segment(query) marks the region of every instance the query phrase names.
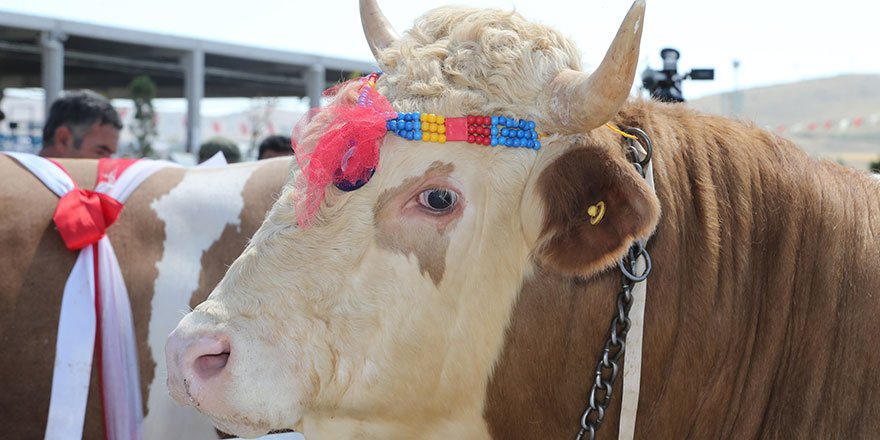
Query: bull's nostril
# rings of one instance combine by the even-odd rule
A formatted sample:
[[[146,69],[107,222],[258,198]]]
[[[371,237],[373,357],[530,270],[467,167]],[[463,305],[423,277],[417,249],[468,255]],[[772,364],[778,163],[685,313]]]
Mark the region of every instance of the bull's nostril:
[[[208,378],[218,373],[226,366],[229,356],[229,351],[212,355],[203,355],[196,360],[196,368],[201,372],[203,377]]]
[[[192,358],[190,365],[197,377],[203,380],[207,380],[222,372],[228,363],[231,351],[231,346],[228,340],[224,338],[218,339],[208,337],[200,339],[190,346],[189,350],[192,354],[186,357]]]

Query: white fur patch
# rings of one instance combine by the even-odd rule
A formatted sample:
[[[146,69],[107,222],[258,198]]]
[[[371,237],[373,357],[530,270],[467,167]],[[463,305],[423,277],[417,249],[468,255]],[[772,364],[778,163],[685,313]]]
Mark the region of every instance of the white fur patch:
[[[260,165],[189,170],[179,184],[168,193],[152,203],[151,208],[165,224],[165,238],[162,258],[157,264],[158,276],[155,280],[148,337],[148,345],[156,365],[152,383],[149,389],[147,416],[144,421],[145,439],[216,439],[217,435],[210,420],[191,407],[182,408],[173,401],[166,388],[165,338],[173,331],[183,314],[188,311],[192,295],[198,288],[202,256],[220,237],[227,225],[241,226],[240,214],[244,206],[242,192],[246,183]]]

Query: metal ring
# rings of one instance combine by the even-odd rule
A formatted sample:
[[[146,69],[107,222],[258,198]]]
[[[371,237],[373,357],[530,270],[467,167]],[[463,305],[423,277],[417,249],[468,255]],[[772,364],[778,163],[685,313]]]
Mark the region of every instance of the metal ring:
[[[622,273],[626,277],[634,282],[640,282],[645,280],[650,272],[652,267],[651,259],[650,256],[646,250],[641,253],[645,257],[646,263],[646,267],[644,272],[640,275],[636,275],[632,273],[626,268],[622,259],[619,262],[619,266]]]
[[[643,148],[646,150],[646,156],[637,162],[644,168],[650,163],[653,153],[653,148],[652,143],[650,139],[646,133],[642,129],[632,127],[625,130],[624,131],[628,134],[639,137],[641,141],[644,140]]]

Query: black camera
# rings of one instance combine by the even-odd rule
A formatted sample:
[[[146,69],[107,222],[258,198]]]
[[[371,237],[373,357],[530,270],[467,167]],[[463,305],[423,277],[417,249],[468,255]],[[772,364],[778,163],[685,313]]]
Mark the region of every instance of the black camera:
[[[714,80],[714,69],[693,69],[689,72],[684,74],[677,73],[677,64],[681,54],[676,49],[670,48],[661,49],[661,57],[663,60],[663,70],[658,71],[650,68],[646,68],[642,75],[642,80],[644,88],[650,92],[652,98],[666,102],[683,102],[684,100],[682,93],[681,81],[686,79],[701,80]]]

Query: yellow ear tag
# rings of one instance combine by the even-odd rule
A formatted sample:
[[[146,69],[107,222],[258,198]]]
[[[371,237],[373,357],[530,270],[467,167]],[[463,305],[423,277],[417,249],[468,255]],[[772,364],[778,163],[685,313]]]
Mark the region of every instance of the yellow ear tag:
[[[591,216],[590,221],[591,225],[595,225],[602,221],[604,217],[606,211],[606,207],[604,201],[600,201],[595,205],[593,205],[588,208],[587,213]]]

